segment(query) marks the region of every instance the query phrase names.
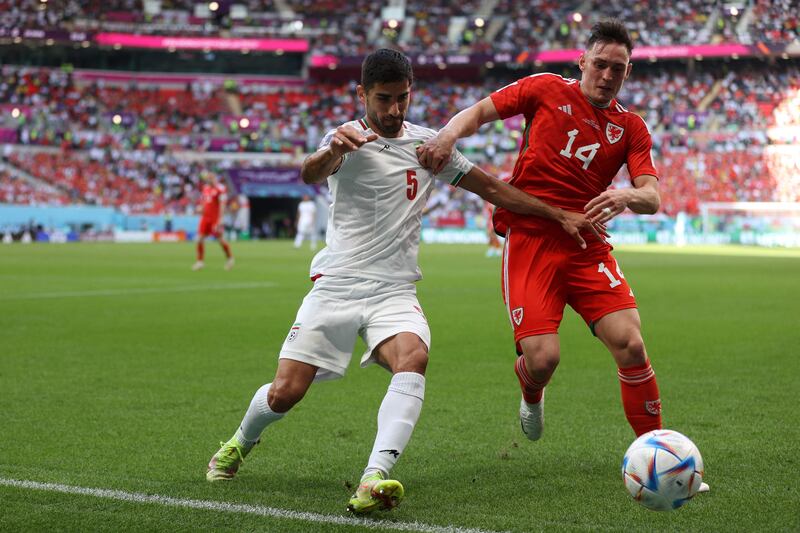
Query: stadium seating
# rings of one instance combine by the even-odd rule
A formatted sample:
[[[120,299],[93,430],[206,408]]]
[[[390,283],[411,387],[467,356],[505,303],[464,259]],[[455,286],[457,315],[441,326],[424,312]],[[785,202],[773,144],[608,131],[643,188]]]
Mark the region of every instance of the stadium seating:
[[[382,9],[390,6],[390,2],[311,0],[288,0],[278,4],[270,0],[250,0],[236,3],[245,6],[246,12],[242,17],[232,13],[230,3],[221,2],[218,12],[196,13],[198,3],[188,0],[164,0],[159,12],[147,13],[141,0],[114,0],[109,2],[69,0],[45,3],[22,0],[1,0],[0,5],[0,28],[62,29],[84,31],[117,31],[145,34],[264,36],[294,36],[310,39],[312,53],[359,56],[376,46],[398,45],[408,52],[444,53],[461,51],[522,52],[540,47],[544,49],[578,48],[584,43],[589,29],[600,17],[615,16],[629,21],[635,41],[641,46],[665,46],[689,43],[740,42],[748,44],[760,42],[789,43],[800,39],[797,4],[791,0],[756,0],[739,3],[709,3],[702,0],[681,0],[677,2],[622,0],[609,3],[598,0],[558,2],[553,0],[471,0],[462,2],[409,0],[393,27],[381,19]]]
[[[11,154],[8,163],[65,192],[57,198],[69,197],[70,203],[112,206],[124,213],[155,214],[171,213],[176,214],[193,214],[199,199],[199,167],[155,155],[151,150],[125,154],[114,151],[98,150],[89,153],[71,152],[40,152],[32,155],[22,154]],[[24,195],[21,200],[12,203],[33,203]]]
[[[797,42],[800,38],[800,14],[796,0],[756,0],[754,5],[752,21],[749,27],[750,37],[755,41],[778,43],[786,43]]]
[[[2,174],[3,201],[12,203],[71,202],[112,205],[131,213],[193,213],[198,196],[197,176],[205,168],[223,169],[235,163],[187,163],[171,154],[176,150],[290,154],[296,161],[314,149],[326,131],[362,114],[353,82],[336,83],[307,80],[301,84],[244,84],[228,91],[210,81],[185,83],[77,81],[65,70],[6,66],[0,79],[0,129],[18,143],[41,150],[33,154],[17,153],[8,162],[64,192],[57,194]],[[389,2],[354,1],[348,3],[312,0],[247,0],[247,17],[233,17],[226,2],[219,14],[199,16],[191,0],[164,0],[159,13],[145,13],[141,0],[39,2],[0,0],[0,29],[36,28],[214,36],[299,36],[310,40],[311,54],[357,57],[378,46],[396,46],[408,53],[518,53],[534,50],[582,47],[591,25],[602,16],[618,16],[630,22],[637,47],[726,42],[785,44],[798,41],[798,13],[790,0],[756,0],[738,5],[685,0],[673,3],[627,0],[612,3],[542,0],[469,0],[457,3],[440,0],[408,0],[396,21],[382,17]],[[639,63],[620,97],[624,104],[642,115],[653,131],[656,160],[662,174],[663,212],[671,216],[682,211],[696,214],[700,201],[799,201],[800,189],[791,158],[781,156],[775,145],[798,142],[799,113],[800,69],[791,61],[774,63],[742,62],[735,57],[722,61],[698,62],[690,69],[680,62]],[[513,70],[494,76],[488,70],[481,81],[417,80],[408,119],[437,129],[454,114],[515,78]],[[496,123],[458,145],[465,154],[502,177],[510,173],[521,136],[520,126]],[[435,193],[430,208],[431,220],[468,219],[481,213],[481,203],[443,187]],[[537,67],[576,76],[573,66],[542,65]],[[616,182],[622,187],[628,179],[623,172]]]
[[[98,83],[78,86],[63,72],[7,68],[0,90],[3,100],[28,111],[10,123],[7,113],[1,125],[16,126],[21,144],[60,147],[68,151],[61,155],[39,154],[32,159],[17,157],[12,163],[75,194],[75,201],[113,205],[135,212],[190,212],[197,194],[196,179],[201,163],[191,170],[158,153],[165,145],[204,150],[210,138],[218,136],[234,138],[234,151],[302,153],[313,150],[326,131],[360,114],[353,85],[308,83],[300,86],[244,86],[239,92],[240,116],[227,107],[222,90],[194,85],[180,88],[130,85],[123,87]],[[798,125],[800,118],[787,105],[776,115],[776,108],[787,95],[800,90],[800,71],[795,67],[718,71],[713,68],[697,71],[693,77],[665,66],[630,80],[620,97],[632,108],[643,114],[653,130],[657,157],[663,175],[664,213],[696,212],[699,201],[768,200],[796,201],[800,195],[793,187],[782,187],[778,198],[775,178],[764,165],[770,140],[765,132],[777,123]],[[439,128],[454,114],[508,81],[488,79],[481,84],[420,81],[415,90],[415,101],[429,104],[412,106],[408,120]],[[500,176],[510,173],[521,133],[499,123],[462,142],[461,149],[475,161],[491,165]],[[72,155],[71,150],[94,151],[94,155]],[[480,212],[479,202],[475,202],[473,212]],[[249,119],[245,127],[239,116]]]
[[[28,205],[69,205],[71,201],[68,195],[62,192],[55,192],[48,188],[11,175],[7,170],[0,169],[0,203]]]

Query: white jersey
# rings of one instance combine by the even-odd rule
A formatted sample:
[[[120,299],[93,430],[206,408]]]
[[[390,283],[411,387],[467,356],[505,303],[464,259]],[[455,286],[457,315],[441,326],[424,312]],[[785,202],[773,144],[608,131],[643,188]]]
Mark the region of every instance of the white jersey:
[[[305,228],[309,231],[312,227],[315,219],[316,211],[316,205],[311,199],[306,201],[301,201],[298,205],[298,219],[297,224],[298,228]]]
[[[436,135],[436,131],[405,122],[403,136],[395,138],[381,137],[346,155],[339,169],[328,178],[332,201],[329,212],[325,247],[313,259],[310,271],[312,277],[320,275],[340,276],[387,281],[412,282],[421,279],[422,275],[417,261],[423,209],[434,186],[434,179],[444,180],[454,186],[474,165],[455,149],[448,165],[435,177],[418,163],[415,147]],[[373,133],[364,120],[346,123],[366,135]],[[321,141],[319,149],[329,146],[335,130],[331,130]]]

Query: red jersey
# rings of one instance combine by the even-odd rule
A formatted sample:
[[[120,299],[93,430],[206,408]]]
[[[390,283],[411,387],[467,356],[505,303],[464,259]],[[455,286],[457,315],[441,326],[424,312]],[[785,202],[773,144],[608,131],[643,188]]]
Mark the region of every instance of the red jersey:
[[[219,219],[220,213],[220,204],[226,200],[226,187],[222,184],[218,184],[214,185],[210,184],[204,184],[202,190],[202,218],[215,222]]]
[[[592,105],[581,91],[579,81],[548,73],[541,73],[526,77],[496,91],[490,96],[499,115],[503,119],[519,114],[524,114],[526,124],[523,140],[510,183],[514,186],[537,197],[550,205],[574,212],[582,212],[589,201],[607,189],[622,166],[627,163],[631,180],[642,175],[657,175],[651,156],[652,138],[642,117],[628,111],[614,99],[605,109]],[[508,227],[537,229],[550,226],[551,222],[541,218],[515,214],[503,208],[497,208],[494,217],[495,229],[503,235]]]

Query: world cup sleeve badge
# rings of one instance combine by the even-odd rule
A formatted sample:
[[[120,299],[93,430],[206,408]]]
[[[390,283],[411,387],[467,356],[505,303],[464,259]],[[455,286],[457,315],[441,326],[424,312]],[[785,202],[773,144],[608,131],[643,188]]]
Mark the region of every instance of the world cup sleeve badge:
[[[299,323],[295,323],[291,328],[286,340],[286,342],[291,342],[296,339],[297,335],[298,335],[301,324]]]

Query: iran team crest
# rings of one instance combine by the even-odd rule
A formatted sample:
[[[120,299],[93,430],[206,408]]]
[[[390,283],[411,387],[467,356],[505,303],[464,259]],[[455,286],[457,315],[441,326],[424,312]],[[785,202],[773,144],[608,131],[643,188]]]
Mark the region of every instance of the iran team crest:
[[[608,140],[610,144],[614,144],[619,141],[622,137],[624,133],[624,128],[617,125],[609,122],[606,127],[605,133]]]
[[[512,318],[514,323],[518,326],[521,324],[523,317],[524,313],[524,309],[522,307],[518,307],[520,308],[513,309],[511,313]]]

